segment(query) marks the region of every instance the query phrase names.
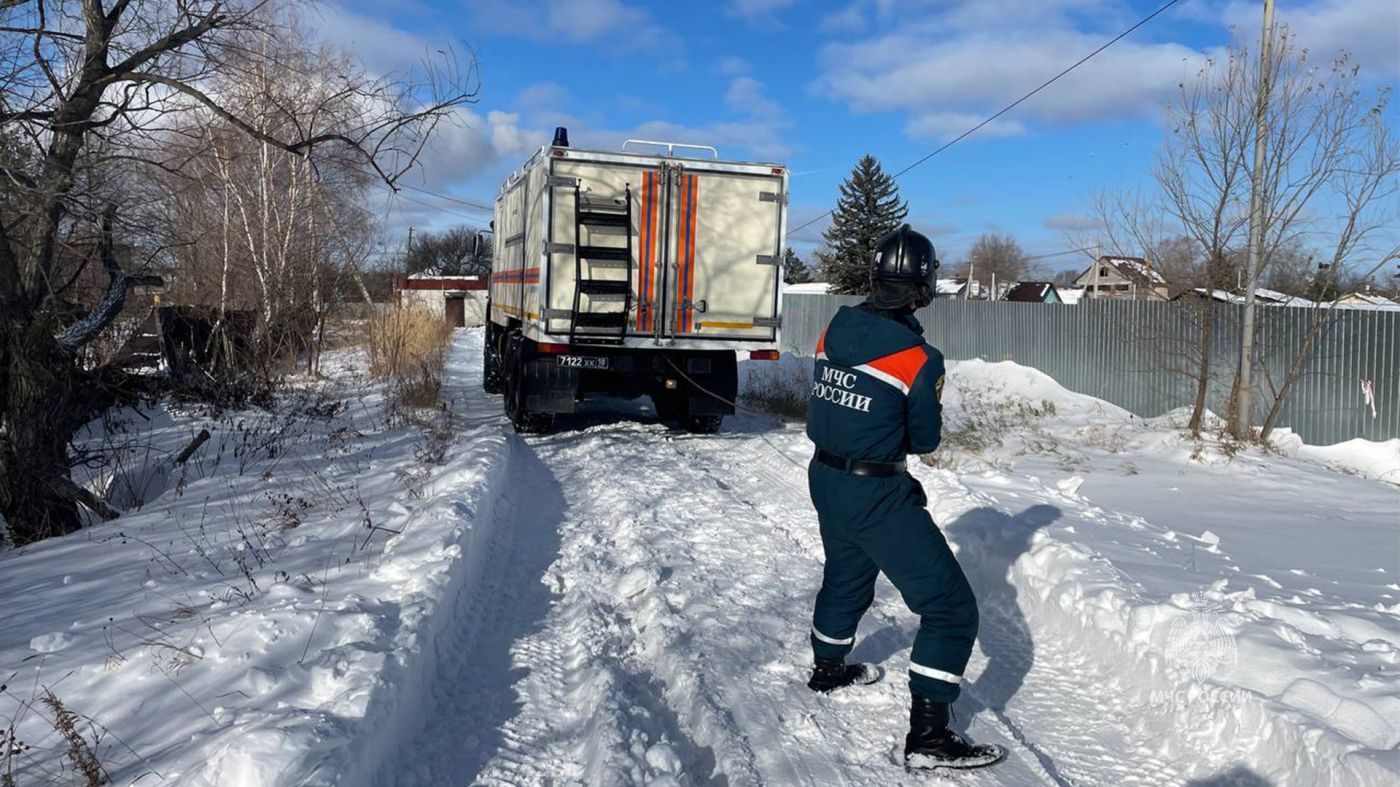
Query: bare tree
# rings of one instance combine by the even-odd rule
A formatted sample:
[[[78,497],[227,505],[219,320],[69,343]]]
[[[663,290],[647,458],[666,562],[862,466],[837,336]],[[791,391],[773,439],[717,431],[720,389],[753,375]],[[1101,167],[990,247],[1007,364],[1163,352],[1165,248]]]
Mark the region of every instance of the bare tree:
[[[489,237],[479,230],[459,226],[438,233],[424,232],[414,242],[412,248],[408,250],[405,269],[410,274],[423,272],[441,275],[485,275],[490,273],[491,265],[492,244]]]
[[[1296,283],[1311,256],[1307,249],[1321,248],[1322,273],[1311,278],[1310,290],[1338,293],[1337,282],[1368,278],[1396,255],[1396,249],[1376,244],[1380,231],[1395,222],[1396,141],[1383,116],[1389,94],[1366,96],[1359,87],[1358,73],[1343,54],[1327,69],[1314,68],[1286,30],[1273,52],[1268,148],[1263,183],[1263,276]],[[1196,393],[1189,429],[1199,432],[1213,376],[1212,348],[1221,317],[1236,314],[1213,297],[1216,290],[1238,292],[1249,285],[1241,261],[1247,223],[1259,64],[1234,47],[1223,61],[1210,61],[1181,90],[1168,115],[1172,134],[1157,157],[1155,194],[1101,197],[1098,211],[1112,246],[1149,250],[1177,290],[1202,289],[1208,296],[1185,301],[1198,328],[1198,348],[1190,354]],[[1298,375],[1302,373],[1317,336],[1339,312],[1326,302],[1314,314],[1314,323],[1275,390],[1263,433],[1267,437]],[[1239,377],[1237,363],[1228,411],[1234,419]],[[1232,432],[1245,437],[1252,426],[1231,421]],[[1190,251],[1172,237],[1189,238]]]
[[[1270,394],[1269,408],[1262,422],[1259,440],[1267,442],[1296,383],[1302,375],[1319,339],[1339,316],[1338,302],[1347,290],[1327,284],[1349,275],[1368,280],[1400,257],[1400,244],[1382,237],[1384,229],[1395,227],[1400,214],[1394,198],[1400,191],[1400,142],[1384,118],[1384,100],[1384,96],[1375,111],[1363,113],[1355,135],[1349,135],[1328,185],[1342,208],[1336,218],[1340,226],[1330,230],[1331,242],[1320,278],[1320,292],[1332,291],[1332,299],[1313,305],[1307,329],[1291,357],[1282,379]],[[1342,102],[1337,111],[1356,110],[1350,102]],[[1330,231],[1320,228],[1309,235],[1315,238]]]
[[[1245,230],[1248,177],[1244,162],[1252,131],[1252,105],[1241,99],[1248,95],[1248,62],[1240,53],[1231,52],[1224,61],[1208,61],[1192,80],[1181,83],[1178,98],[1166,115],[1172,134],[1159,152],[1153,172],[1156,190],[1150,194],[1105,195],[1098,200],[1097,210],[1110,245],[1117,253],[1162,252],[1170,269],[1163,275],[1179,289],[1203,288],[1206,297],[1183,300],[1184,316],[1197,327],[1194,347],[1172,343],[1158,348],[1171,356],[1172,369],[1191,377],[1195,391],[1188,429],[1196,435],[1202,428],[1213,375],[1212,352],[1219,309],[1213,290],[1228,285],[1229,261]]]
[[[1030,273],[1030,261],[1028,255],[1016,240],[1009,235],[998,233],[985,233],[976,240],[955,274],[988,285],[992,282],[1018,282]]]
[[[352,157],[390,186],[410,170],[437,124],[473,96],[467,78],[448,62],[430,65],[423,79],[376,79],[354,70],[336,75],[327,87],[340,111],[313,122],[289,112],[277,124],[242,109],[229,83],[264,62],[261,53],[247,47],[248,34],[276,27],[278,14],[267,0],[0,0],[0,135],[19,149],[0,159],[5,199],[0,205],[0,419],[0,507],[12,540],[20,543],[76,530],[81,525],[80,506],[104,518],[116,513],[71,479],[67,447],[78,428],[131,386],[117,369],[80,364],[80,350],[108,327],[143,270],[125,269],[114,252],[120,237],[156,250],[137,265],[154,266],[169,243],[152,204],[179,198],[159,191],[157,173],[178,177],[195,147],[171,144],[182,137],[203,138],[210,127],[223,125],[279,153],[310,159],[319,150]],[[66,300],[77,239],[97,235],[98,258],[109,279],[108,291],[96,305],[76,315]]]
[[[1359,70],[1344,52],[1328,65],[1316,66],[1285,27],[1270,54],[1270,62],[1247,67],[1247,95],[1228,94],[1217,99],[1254,107],[1263,79],[1268,102],[1262,111],[1266,152],[1262,171],[1254,174],[1259,184],[1259,231],[1264,264],[1254,275],[1264,276],[1269,261],[1279,257],[1281,251],[1299,243],[1320,246],[1330,251],[1329,275],[1338,276],[1352,271],[1358,256],[1367,256],[1374,266],[1360,275],[1368,279],[1394,251],[1370,246],[1380,221],[1392,218],[1376,210],[1395,192],[1394,133],[1382,119],[1388,100],[1388,89],[1369,95],[1360,86]],[[1233,399],[1252,399],[1254,390],[1240,390],[1245,360],[1253,338],[1248,329],[1241,337],[1241,359]],[[1230,408],[1230,429],[1241,440],[1252,436],[1254,424],[1241,421],[1249,407]],[[1258,282],[1246,280],[1243,285],[1249,289]],[[1343,206],[1339,216],[1330,207]],[[1253,170],[1252,158],[1243,160]]]

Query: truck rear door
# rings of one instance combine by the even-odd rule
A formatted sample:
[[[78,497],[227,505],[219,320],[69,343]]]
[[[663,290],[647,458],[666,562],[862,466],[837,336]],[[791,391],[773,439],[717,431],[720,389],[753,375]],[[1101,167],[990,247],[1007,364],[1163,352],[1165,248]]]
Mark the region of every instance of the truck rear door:
[[[727,340],[776,341],[785,202],[783,170],[776,168],[768,172],[688,168],[681,163],[662,172],[665,202],[661,207],[665,232],[654,240],[665,250],[653,311],[660,316],[658,335],[679,340],[723,339]]]

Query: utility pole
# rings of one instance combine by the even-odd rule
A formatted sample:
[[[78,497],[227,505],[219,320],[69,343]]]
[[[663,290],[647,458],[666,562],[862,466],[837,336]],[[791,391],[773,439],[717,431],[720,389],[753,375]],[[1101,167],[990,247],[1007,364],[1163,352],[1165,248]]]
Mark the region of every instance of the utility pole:
[[[410,226],[408,229],[405,250],[404,266],[406,271],[411,258],[412,244],[414,231],[414,227]]]
[[[1254,166],[1251,175],[1251,190],[1248,247],[1248,268],[1241,339],[1239,377],[1234,434],[1237,439],[1246,439],[1251,432],[1253,344],[1255,327],[1256,289],[1262,261],[1264,210],[1263,180],[1267,146],[1269,95],[1273,76],[1271,72],[1274,0],[1265,0],[1261,44],[1259,84],[1255,114]]]

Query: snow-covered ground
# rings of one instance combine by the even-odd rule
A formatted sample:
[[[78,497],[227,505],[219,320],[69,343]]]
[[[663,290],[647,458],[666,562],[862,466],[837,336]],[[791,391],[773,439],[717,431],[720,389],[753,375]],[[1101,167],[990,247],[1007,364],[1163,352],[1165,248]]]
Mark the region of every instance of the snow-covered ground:
[[[799,425],[750,414],[729,419],[719,436],[690,436],[662,427],[644,403],[598,402],[545,436],[513,436],[479,386],[480,332],[459,332],[451,361],[452,437],[434,442],[419,429],[384,426],[380,391],[347,378],[329,396],[350,405],[236,474],[238,428],[185,477],[157,469],[143,509],[75,536],[0,555],[0,662],[9,676],[0,714],[18,713],[20,737],[39,745],[21,759],[20,786],[57,772],[64,748],[33,701],[43,685],[105,729],[97,748],[119,784],[590,784],[1381,785],[1400,780],[1400,486],[1400,444],[1311,449],[1284,437],[1271,453],[1187,440],[1165,419],[1145,422],[1012,363],[955,362],[949,369],[946,448],[913,468],[978,593],[983,625],[956,717],[974,739],[1006,744],[1011,757],[992,770],[952,776],[909,775],[896,763],[908,712],[904,670],[917,621],[883,580],[854,655],[886,666],[891,677],[872,688],[823,698],[804,689],[810,604],[820,578],[821,549],[804,475],[812,448]],[[199,423],[168,412],[155,424],[165,454],[179,449]],[[803,385],[804,360],[746,369],[749,381]]]
[[[120,412],[109,430],[94,433],[89,440],[120,451],[118,465],[95,471],[93,483],[134,507],[115,521],[19,550],[0,551],[0,728],[13,729],[23,751],[0,738],[0,781],[11,773],[17,786],[75,783],[67,743],[53,728],[54,710],[41,701],[48,690],[80,718],[77,729],[114,784],[239,786],[350,783],[390,759],[395,729],[416,724],[436,666],[434,645],[452,619],[439,608],[472,579],[472,566],[480,562],[475,521],[490,518],[508,451],[498,405],[463,394],[478,383],[466,356],[479,351],[479,336],[463,333],[449,380],[454,431],[437,440],[421,425],[396,425],[386,408],[384,388],[357,375],[364,358],[344,354],[331,382],[285,398],[275,412],[247,411],[214,418],[166,405],[151,413]],[[203,427],[213,435],[184,467],[170,459]]]

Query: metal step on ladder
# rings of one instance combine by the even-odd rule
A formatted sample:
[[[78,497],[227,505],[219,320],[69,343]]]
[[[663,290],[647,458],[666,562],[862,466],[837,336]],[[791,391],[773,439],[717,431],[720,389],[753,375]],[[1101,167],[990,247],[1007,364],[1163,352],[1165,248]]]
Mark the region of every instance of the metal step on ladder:
[[[625,187],[622,200],[592,199],[575,184],[575,286],[569,333],[571,343],[620,345],[626,337],[633,293],[632,205],[630,186]],[[623,246],[605,245],[599,242],[612,235],[621,235],[625,242]],[[603,278],[601,273],[622,271],[622,277]]]

